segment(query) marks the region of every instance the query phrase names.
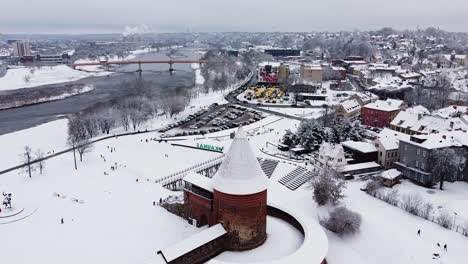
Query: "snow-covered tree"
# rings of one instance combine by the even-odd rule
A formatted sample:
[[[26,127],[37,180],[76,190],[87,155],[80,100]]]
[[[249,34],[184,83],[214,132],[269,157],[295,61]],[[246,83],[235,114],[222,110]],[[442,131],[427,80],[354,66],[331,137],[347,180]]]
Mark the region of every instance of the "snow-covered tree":
[[[444,181],[448,180],[452,181],[456,179],[456,175],[458,172],[460,164],[459,163],[459,159],[457,159],[457,154],[455,150],[451,148],[445,148],[443,149],[439,149],[433,150],[429,158],[431,167],[431,171],[435,181],[439,181],[440,185],[439,186],[440,190],[443,190]]]
[[[344,180],[339,177],[337,171],[330,169],[324,169],[319,172],[317,177],[312,178],[311,183],[313,190],[313,197],[316,202],[320,205],[324,205],[329,202],[336,205],[340,200],[344,198],[343,190],[346,186]]]
[[[299,143],[299,139],[298,136],[289,129],[288,128],[283,136],[283,137],[281,142],[286,145],[291,146],[289,147],[297,145]]]
[[[318,146],[323,142],[325,137],[325,133],[323,127],[315,120],[305,120],[307,121],[302,121],[299,126],[296,134],[299,140],[299,143],[303,146],[307,148],[312,148],[316,146]]]
[[[358,232],[361,226],[362,218],[360,214],[356,212],[350,210],[345,207],[336,207],[330,214],[328,218],[321,221],[322,225],[331,231],[336,233],[340,235],[351,234]]]

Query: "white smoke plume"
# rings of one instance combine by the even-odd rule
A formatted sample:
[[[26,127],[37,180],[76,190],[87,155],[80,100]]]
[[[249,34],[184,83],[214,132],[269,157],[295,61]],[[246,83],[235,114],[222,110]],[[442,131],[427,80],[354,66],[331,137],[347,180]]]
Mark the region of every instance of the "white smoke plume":
[[[152,33],[153,32],[151,28],[148,25],[144,24],[140,24],[142,25],[130,26],[125,26],[124,33],[123,31],[123,36],[126,36],[138,34]]]

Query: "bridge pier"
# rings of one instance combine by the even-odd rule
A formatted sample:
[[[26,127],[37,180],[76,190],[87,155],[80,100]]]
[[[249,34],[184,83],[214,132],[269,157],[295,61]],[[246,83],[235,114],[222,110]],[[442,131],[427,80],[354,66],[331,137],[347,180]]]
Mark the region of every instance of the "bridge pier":
[[[173,63],[171,62],[169,62],[169,69],[170,75],[173,75],[173,73],[175,70],[173,68]]]
[[[140,78],[142,74],[141,61],[138,61],[138,68],[137,73],[138,71]]]

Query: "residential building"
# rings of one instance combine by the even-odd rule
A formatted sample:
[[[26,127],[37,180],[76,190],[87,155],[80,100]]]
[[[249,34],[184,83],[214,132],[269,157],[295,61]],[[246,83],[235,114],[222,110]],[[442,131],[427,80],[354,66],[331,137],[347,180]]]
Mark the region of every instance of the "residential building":
[[[462,151],[462,148],[468,146],[468,134],[465,132],[457,131],[455,132],[441,133],[425,135],[412,135],[409,140],[403,139],[399,141],[399,161],[395,162],[396,168],[401,171],[403,176],[421,184],[429,187],[437,183],[438,179],[434,177],[431,171],[432,169],[430,161],[430,158],[434,150],[446,148],[455,148],[456,151]],[[466,180],[467,178],[465,165],[464,172],[460,171],[455,177],[456,180]]]
[[[410,136],[406,134],[395,131],[388,128],[384,128],[378,135],[376,139],[375,138],[373,142],[378,151],[377,157],[377,161],[379,165],[380,165],[385,169],[394,168],[394,162],[399,161],[399,141],[402,139],[409,140]]]
[[[334,144],[325,142],[320,146],[318,160],[320,166],[328,168],[337,169],[342,166],[346,165],[347,163],[344,150],[341,144]]]
[[[352,121],[359,120],[361,115],[361,106],[357,100],[355,99],[350,99],[342,102],[337,106],[336,113],[337,117],[342,120],[348,121]]]
[[[350,141],[346,141],[341,143],[345,152],[346,153],[350,154],[351,158],[346,161],[351,164],[377,161],[378,150],[374,144],[370,142]]]
[[[359,92],[354,94],[350,96],[350,99],[354,99],[358,101],[358,103],[362,106],[371,103],[376,102],[379,98],[378,96],[370,92],[366,92],[368,91],[364,92]]]
[[[468,124],[464,122],[463,118],[458,117],[454,117],[444,118],[439,114],[433,116],[429,115],[424,115],[420,113],[416,112],[406,111],[401,111],[392,121],[389,127],[394,130],[411,135],[431,134],[432,133],[455,131],[468,131]]]
[[[376,102],[364,105],[362,109],[361,114],[362,123],[367,126],[378,127],[382,128],[388,126],[391,122],[401,110],[407,107],[406,103],[400,100],[391,99],[387,99],[386,101],[381,100],[377,100]]]
[[[323,79],[323,70],[321,66],[319,65],[306,65],[302,64],[300,68],[300,77],[302,80],[311,81],[321,82]]]

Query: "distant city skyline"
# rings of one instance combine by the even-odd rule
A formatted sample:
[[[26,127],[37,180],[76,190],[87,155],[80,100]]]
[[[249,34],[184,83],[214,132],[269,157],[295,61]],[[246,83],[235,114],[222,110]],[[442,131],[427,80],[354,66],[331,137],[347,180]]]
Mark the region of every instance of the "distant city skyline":
[[[79,1],[57,0],[17,0],[2,3],[2,10],[9,10],[0,16],[0,33],[8,34],[66,33],[70,34],[91,33],[123,33],[126,26],[146,25],[147,32],[179,32],[242,31],[260,31],[269,32],[273,31],[292,32],[357,30],[375,30],[386,26],[398,29],[408,29],[425,28],[431,26],[454,32],[468,32],[468,20],[465,16],[468,12],[468,1],[462,0],[441,1],[437,0],[395,0],[391,1],[375,0],[331,0],[318,2],[309,0],[257,0],[253,1],[243,0],[232,1],[206,0],[191,1],[177,0],[170,1],[152,0],[135,0],[116,3],[110,0],[83,0]]]

